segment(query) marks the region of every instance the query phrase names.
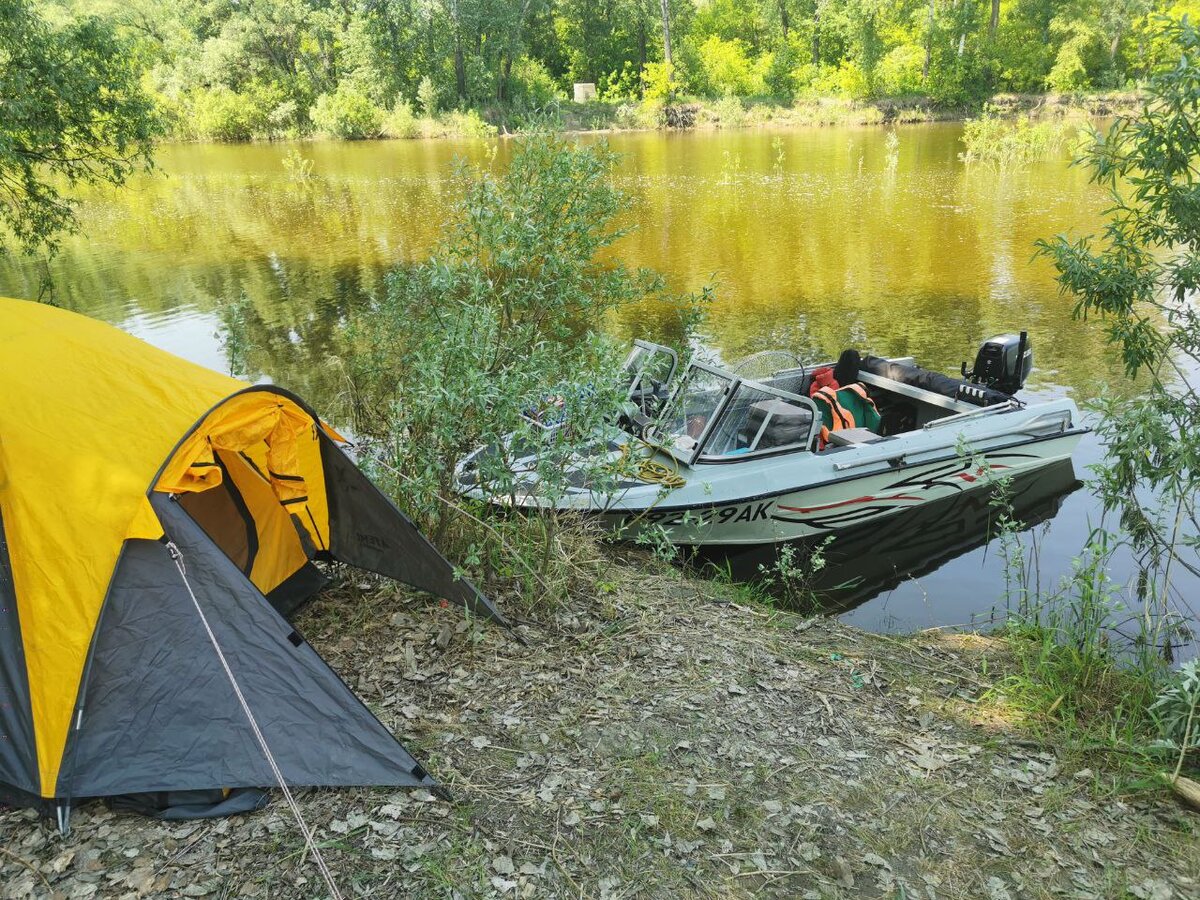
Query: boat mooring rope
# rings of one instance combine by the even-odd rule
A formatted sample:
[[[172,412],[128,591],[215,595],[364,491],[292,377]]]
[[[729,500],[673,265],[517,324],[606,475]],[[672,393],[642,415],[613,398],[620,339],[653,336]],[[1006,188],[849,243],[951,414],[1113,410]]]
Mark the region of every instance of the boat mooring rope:
[[[686,484],[686,480],[679,474],[678,469],[656,461],[647,457],[638,458],[636,462],[631,469],[626,469],[627,465],[634,462],[630,443],[624,443],[621,448],[621,457],[618,463],[618,467],[630,471],[633,476],[644,482],[659,484],[669,490],[680,488]],[[650,445],[642,443],[651,450]]]
[[[178,569],[195,608],[221,664],[281,791],[285,798],[302,833],[306,847],[317,864],[334,900],[344,900],[301,812],[299,806],[290,790],[248,703],[188,580],[182,553],[174,542],[168,541],[166,545]]]

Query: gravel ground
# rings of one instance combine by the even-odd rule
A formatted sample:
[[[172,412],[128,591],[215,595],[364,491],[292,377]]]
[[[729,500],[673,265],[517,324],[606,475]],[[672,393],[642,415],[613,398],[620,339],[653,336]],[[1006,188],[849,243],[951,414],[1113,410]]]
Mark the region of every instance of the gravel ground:
[[[449,790],[450,803],[423,791],[300,791],[300,804],[345,897],[641,897],[770,895],[792,897],[1131,897],[1200,898],[1200,820],[1161,792],[1122,796],[1098,762],[1083,770],[1023,734],[1018,715],[984,699],[1000,651],[984,638],[928,634],[902,639],[867,634],[823,618],[808,618],[736,602],[737,594],[718,584],[611,563],[592,595],[520,628],[525,645],[498,629],[467,623],[456,610],[424,605],[379,584],[349,585],[315,602],[298,624],[336,670]],[[27,811],[0,810],[0,897],[226,897],[317,898],[329,895],[286,807],[278,797],[262,813],[217,820],[171,823],[114,813],[98,803],[77,810],[68,838]]]

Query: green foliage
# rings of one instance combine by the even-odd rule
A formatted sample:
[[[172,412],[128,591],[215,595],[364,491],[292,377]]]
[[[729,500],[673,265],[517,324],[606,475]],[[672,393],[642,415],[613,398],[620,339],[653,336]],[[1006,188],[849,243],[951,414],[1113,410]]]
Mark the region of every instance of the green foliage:
[[[1143,374],[1148,384],[1131,400],[1102,400],[1100,432],[1110,445],[1109,461],[1097,471],[1105,508],[1121,510],[1122,523],[1138,550],[1152,554],[1167,571],[1170,559],[1195,568],[1195,496],[1200,483],[1200,398],[1191,380],[1200,362],[1200,317],[1192,301],[1200,281],[1200,35],[1187,19],[1165,25],[1179,49],[1173,65],[1152,77],[1140,116],[1118,118],[1104,135],[1097,133],[1083,160],[1094,181],[1108,189],[1112,205],[1102,239],[1060,237],[1039,243],[1040,252],[1052,258],[1064,290],[1076,299],[1076,317],[1100,320],[1111,343],[1120,351],[1129,376]],[[1182,549],[1190,548],[1192,559],[1178,560]]]
[[[606,77],[601,77],[597,84],[597,98],[600,102],[613,103],[619,103],[625,101],[636,101],[641,99],[643,86],[642,73],[631,64],[627,62],[620,71],[614,72]]]
[[[695,85],[700,92],[722,97],[745,96],[765,93],[763,73],[769,66],[769,56],[764,70],[749,57],[746,45],[738,39],[725,40],[713,34],[697,48],[697,70],[694,76]]]
[[[665,63],[648,63],[643,71],[643,99],[651,103],[669,100],[673,94],[675,74],[673,68]]]
[[[293,148],[283,160],[283,166],[290,180],[297,183],[307,183],[312,177],[314,165],[313,160],[302,156],[298,149]]]
[[[866,75],[858,64],[849,60],[844,60],[836,66],[825,65],[816,67],[809,65],[803,67],[798,77],[805,86],[802,92],[805,96],[816,97],[835,96],[855,99],[869,97],[870,89]]]
[[[485,138],[494,136],[497,132],[497,128],[487,122],[474,110],[463,111],[453,111],[438,120],[437,135],[442,136]]]
[[[1031,120],[1027,115],[1012,118],[1001,115],[993,106],[984,108],[983,114],[964,123],[962,140],[966,150],[959,156],[966,163],[985,162],[1002,169],[1016,168],[1036,160],[1049,157],[1059,152],[1075,129],[1060,119]]]
[[[1181,666],[1175,677],[1165,685],[1154,703],[1150,708],[1158,726],[1161,739],[1168,747],[1182,752],[1200,749],[1200,660],[1191,660]]]
[[[1050,27],[1062,40],[1053,66],[1046,79],[1046,83],[1050,90],[1060,92],[1073,92],[1087,89],[1097,83],[1099,74],[1106,61],[1103,36],[1098,28],[1087,22],[1074,21],[1064,22],[1057,20]]]
[[[1119,533],[1096,528],[1068,583],[1048,596],[1024,579],[1010,626],[1021,639],[1016,646],[1023,667],[1006,688],[1069,732],[1080,729],[1103,746],[1119,744],[1161,771],[1162,759],[1153,757],[1156,736],[1179,751],[1173,763],[1178,774],[1194,736],[1197,690],[1194,666],[1172,680],[1168,668],[1185,613],[1173,608],[1172,575],[1181,567],[1200,573],[1195,502],[1200,484],[1200,398],[1192,382],[1200,366],[1200,317],[1194,304],[1200,271],[1200,35],[1186,18],[1157,24],[1175,45],[1169,64],[1151,77],[1140,114],[1118,117],[1105,133],[1095,133],[1080,162],[1108,192],[1110,203],[1102,236],[1038,241],[1039,252],[1053,260],[1063,291],[1076,299],[1076,318],[1101,323],[1131,378],[1140,377],[1142,389],[1126,400],[1104,396],[1096,405],[1096,429],[1107,450],[1104,462],[1093,466],[1094,486],[1108,514],[1119,515]],[[1134,554],[1141,571],[1136,588],[1137,608],[1128,611],[1107,573],[1109,561],[1118,550]],[[1135,627],[1135,635],[1122,634],[1123,624]]]
[[[438,89],[432,78],[427,75],[420,80],[417,91],[417,103],[421,114],[427,118],[432,118],[436,116],[439,108]]]
[[[723,128],[735,128],[744,124],[746,117],[746,111],[741,100],[734,96],[726,96],[714,102],[706,111],[716,125]]]
[[[922,73],[924,49],[910,44],[895,47],[883,57],[875,73],[875,93],[881,96],[902,96],[922,93],[925,89]]]
[[[392,109],[383,119],[381,133],[389,138],[411,139],[420,137],[422,133],[420,121],[414,113],[412,104],[405,100],[401,99],[396,101]]]
[[[502,437],[515,429],[536,453],[541,496],[552,499],[565,487],[564,461],[586,443],[616,407],[616,351],[599,329],[610,312],[663,290],[659,277],[601,259],[624,232],[616,223],[627,201],[610,179],[615,158],[604,145],[583,146],[545,135],[519,138],[506,172],[461,167],[455,174],[457,202],[444,238],[428,261],[390,273],[386,293],[351,318],[349,339],[354,349],[348,356],[355,432],[375,446],[385,482],[392,483],[410,511],[442,541],[461,541],[493,575],[503,564],[504,548],[477,530],[478,516],[464,516],[453,489],[458,460],[482,445],[503,447]],[[524,544],[533,532],[539,551],[527,563],[542,578],[559,552],[557,540],[564,523],[549,515],[514,528],[498,521],[486,527],[503,532],[506,544]],[[505,495],[517,489],[501,455],[483,457],[480,476],[490,491]],[[547,431],[521,415],[544,407],[550,399],[566,405],[568,425]]]
[[[362,139],[378,137],[383,125],[383,114],[367,95],[348,83],[342,82],[332,94],[320,94],[310,112],[310,117],[318,132],[331,137],[346,139]]]
[[[800,55],[789,40],[771,55],[770,61],[763,74],[764,86],[768,94],[780,100],[789,101],[795,96],[798,86],[796,71],[800,63]]]
[[[317,128],[338,134],[348,122],[355,134],[369,133],[373,118],[362,98],[380,110],[393,110],[400,99],[411,101],[420,119],[431,122],[448,109],[475,109],[496,123],[512,114],[515,126],[569,94],[571,82],[595,82],[603,103],[670,102],[689,92],[713,98],[731,96],[874,98],[920,96],[950,108],[977,104],[999,91],[1079,91],[1134,86],[1168,58],[1170,42],[1150,12],[1195,7],[1158,0],[1113,0],[1109,2],[1018,0],[1004,3],[994,32],[987,2],[927,3],[923,0],[816,0],[763,3],[758,0],[666,0],[674,69],[667,80],[663,4],[641,0],[562,0],[554,4],[474,0],[414,4],[411,0],[377,0],[357,5],[321,0],[248,0],[234,4],[137,0],[136,13],[110,0],[37,0],[62,15],[62,6],[76,18],[101,8],[128,43],[127,64],[145,74],[147,90],[183,136],[231,139],[305,135]],[[310,111],[322,96],[323,126],[310,120]],[[250,107],[243,112],[227,108],[236,101]]]
[[[511,95],[514,104],[527,110],[543,110],[565,97],[544,64],[538,60],[524,55],[514,64],[511,75],[512,82]]]
[[[63,194],[63,185],[123,183],[134,171],[151,166],[152,145],[159,127],[150,99],[141,87],[139,71],[128,46],[109,26],[90,16],[53,26],[26,0],[0,0],[0,220],[20,247],[29,252],[43,247],[53,253],[60,235],[76,227],[73,201]],[[8,247],[7,235],[0,231],[0,253]]]
[[[233,142],[251,140],[255,134],[255,126],[261,122],[258,112],[247,99],[222,85],[212,89],[199,89],[188,98],[189,113],[186,121],[194,136],[200,139]]]
[[[795,543],[783,543],[776,548],[774,560],[769,564],[759,564],[757,582],[761,591],[770,596],[780,598],[790,609],[811,612],[820,610],[820,599],[814,586],[817,578],[827,565],[825,552],[833,538],[826,538],[820,543],[807,547],[801,547]]]
[[[1038,566],[1040,555],[1035,532],[1027,547],[1013,513],[1011,483],[989,471],[994,522],[1005,564],[1007,608],[1001,633],[1011,648],[1014,666],[989,694],[1011,712],[1021,713],[1027,725],[1069,746],[1116,747],[1130,754],[1124,758],[1132,776],[1145,778],[1158,764],[1150,748],[1157,732],[1151,707],[1166,669],[1163,659],[1144,645],[1130,649],[1115,639],[1132,617],[1108,571],[1121,541],[1103,528],[1094,528],[1068,576],[1056,586],[1043,585]]]

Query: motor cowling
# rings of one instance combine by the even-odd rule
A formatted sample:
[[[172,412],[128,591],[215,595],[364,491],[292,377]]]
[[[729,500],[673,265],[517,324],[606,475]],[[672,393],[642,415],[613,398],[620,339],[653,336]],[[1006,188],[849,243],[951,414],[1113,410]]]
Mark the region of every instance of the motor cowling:
[[[1019,334],[1010,334],[993,337],[982,343],[977,353],[973,368],[968,376],[972,382],[986,386],[1010,395],[1014,394],[1022,388],[1032,369],[1033,363],[1032,344],[1027,333],[1023,331]]]

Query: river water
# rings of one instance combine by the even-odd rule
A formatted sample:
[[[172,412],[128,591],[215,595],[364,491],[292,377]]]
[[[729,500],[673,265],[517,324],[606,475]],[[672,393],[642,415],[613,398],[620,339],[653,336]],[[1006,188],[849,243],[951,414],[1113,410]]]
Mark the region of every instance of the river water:
[[[884,128],[625,134],[607,138],[621,157],[618,178],[631,197],[627,223],[635,228],[614,250],[627,263],[662,270],[678,290],[714,284],[717,292],[703,339],[728,361],[761,349],[786,348],[809,360],[831,357],[850,345],[881,355],[911,355],[930,368],[953,372],[990,335],[1027,328],[1034,342],[1036,366],[1026,397],[1071,395],[1082,401],[1106,386],[1125,391],[1118,358],[1095,329],[1076,324],[1046,262],[1032,258],[1035,238],[1096,231],[1105,200],[1066,154],[1012,174],[961,163],[960,125],[901,126],[893,165]],[[388,266],[426,256],[445,222],[456,161],[502,166],[511,146],[505,142],[393,141],[389,142],[164,146],[154,175],[136,178],[124,191],[86,191],[80,201],[81,234],[67,238],[50,267],[12,256],[0,258],[0,295],[35,297],[49,273],[55,302],[111,321],[177,354],[216,368],[227,368],[217,311],[232,300],[246,298],[260,325],[246,359],[261,376],[289,386],[318,405],[338,383],[322,341],[346,310],[380,288]],[[889,530],[885,551],[870,534],[848,542],[825,579],[845,619],[866,627],[893,631],[970,622],[1005,606],[1004,565],[995,540],[989,540],[987,504],[966,501]],[[1068,470],[1023,487],[1020,506],[1035,525],[1044,585],[1067,574],[1101,510]],[[646,303],[626,312],[612,326],[623,336],[666,337],[664,311]],[[312,162],[312,177],[293,179],[284,161],[297,151]],[[1074,474],[1084,477],[1101,449],[1088,439],[1078,454]],[[1121,557],[1112,572],[1118,586],[1135,582],[1137,566]],[[1175,589],[1182,604],[1200,585],[1178,578]]]

